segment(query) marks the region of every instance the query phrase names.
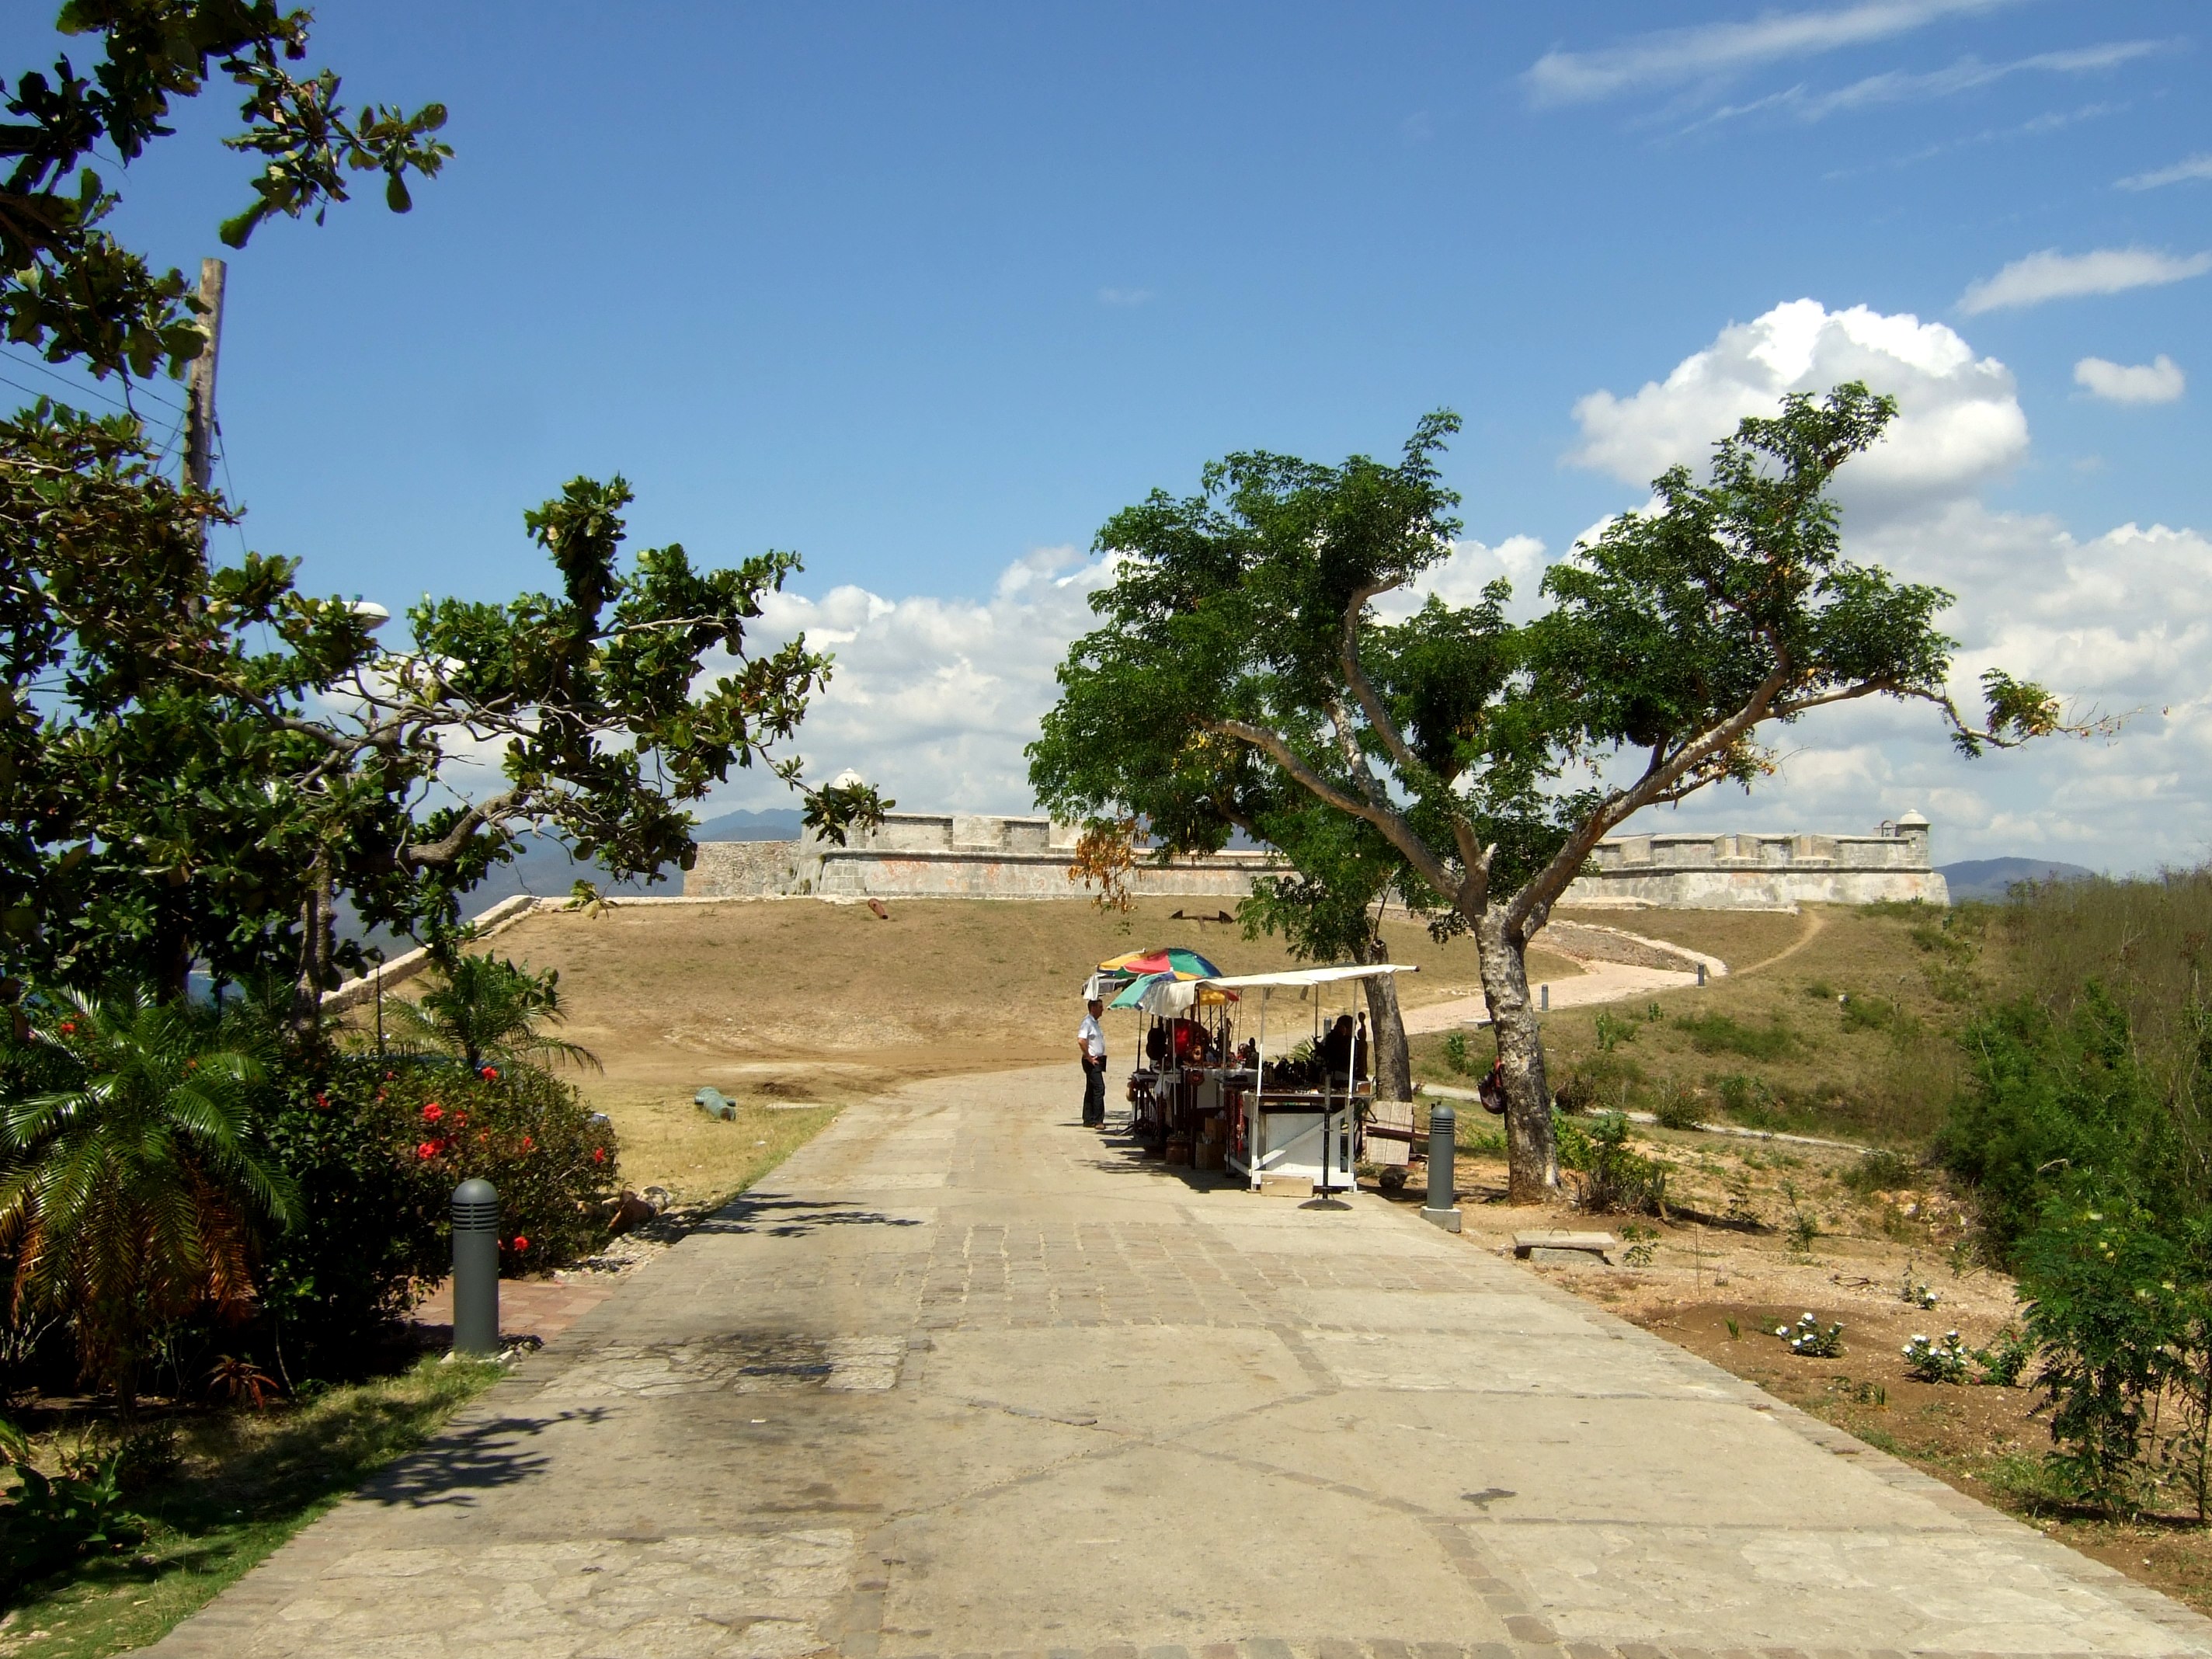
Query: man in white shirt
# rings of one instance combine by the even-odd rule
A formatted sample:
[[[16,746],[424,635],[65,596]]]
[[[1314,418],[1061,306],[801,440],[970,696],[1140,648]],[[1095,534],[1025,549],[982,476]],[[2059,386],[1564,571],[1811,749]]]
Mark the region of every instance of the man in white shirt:
[[[1079,1029],[1079,1051],[1085,1074],[1085,1085],[1082,1121],[1085,1125],[1103,1126],[1105,1115],[1106,1044],[1098,1017],[1103,1011],[1103,1001],[1094,998],[1087,1003],[1086,1016]]]

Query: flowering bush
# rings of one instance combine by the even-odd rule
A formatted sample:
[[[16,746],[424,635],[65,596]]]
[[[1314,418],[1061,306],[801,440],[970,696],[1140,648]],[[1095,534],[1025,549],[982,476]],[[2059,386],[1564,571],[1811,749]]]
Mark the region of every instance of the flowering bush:
[[[1967,1381],[1970,1358],[1958,1330],[1953,1329],[1939,1340],[1933,1340],[1923,1334],[1915,1334],[1901,1349],[1908,1375],[1925,1382],[1955,1385]]]
[[[368,1362],[374,1332],[404,1313],[419,1282],[441,1278],[450,1268],[450,1197],[461,1180],[483,1176],[500,1194],[502,1271],[510,1274],[556,1268],[596,1248],[605,1237],[603,1208],[616,1190],[617,1153],[610,1127],[591,1114],[571,1086],[531,1066],[470,1068],[448,1060],[377,1060],[373,1054],[344,1054],[286,1079],[281,1100],[264,1115],[264,1144],[301,1189],[299,1222],[267,1239],[261,1276],[264,1303],[293,1375],[349,1375]]]
[[[489,1179],[500,1194],[502,1272],[512,1274],[561,1267],[596,1249],[605,1239],[605,1212],[614,1198],[619,1164],[611,1126],[589,1110],[573,1085],[532,1066],[469,1067],[447,1061],[416,1060],[388,1066],[375,1102],[419,1180],[446,1198],[462,1180]]]
[[[1841,1323],[1832,1323],[1823,1331],[1813,1312],[1806,1311],[1796,1326],[1780,1325],[1775,1328],[1774,1334],[1786,1341],[1792,1353],[1803,1357],[1826,1358],[1840,1357],[1844,1352]]]

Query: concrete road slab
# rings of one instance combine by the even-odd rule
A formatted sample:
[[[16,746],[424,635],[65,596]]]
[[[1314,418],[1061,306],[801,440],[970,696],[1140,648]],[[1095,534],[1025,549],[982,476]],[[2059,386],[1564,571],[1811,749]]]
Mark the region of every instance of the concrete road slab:
[[[1328,1208],[1261,1198],[1192,1170],[1169,1170],[1068,1120],[1069,1078],[1060,1071],[930,1081],[848,1111],[775,1175],[584,1315],[420,1453],[392,1467],[155,1647],[164,1659],[708,1659],[708,1656],[1048,1654],[1111,1659],[1705,1659],[2089,1655],[2212,1659],[2211,1625],[1528,1273],[1370,1195]]]

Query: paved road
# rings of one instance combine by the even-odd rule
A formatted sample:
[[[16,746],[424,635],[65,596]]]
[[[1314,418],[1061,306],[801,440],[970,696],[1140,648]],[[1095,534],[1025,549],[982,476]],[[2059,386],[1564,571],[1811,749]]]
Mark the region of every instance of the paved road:
[[[1326,1209],[1192,1184],[1075,1127],[1076,1079],[1066,1072],[935,1082],[849,1112],[760,1190],[646,1269],[412,1458],[310,1529],[153,1651],[210,1659],[486,1659],[1052,1652],[1151,1659],[1741,1659],[1918,1654],[2212,1656],[2212,1626],[1378,1198]]]

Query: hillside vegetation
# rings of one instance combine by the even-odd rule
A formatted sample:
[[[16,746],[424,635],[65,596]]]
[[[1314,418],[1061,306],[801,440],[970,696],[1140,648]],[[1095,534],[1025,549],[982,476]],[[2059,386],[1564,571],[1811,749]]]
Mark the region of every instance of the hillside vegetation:
[[[1562,919],[1606,922],[1718,957],[1730,965],[1728,976],[1630,1002],[1558,1011],[1543,1022],[1552,1085],[1571,1105],[1637,1110],[1679,1109],[1691,1115],[1904,1145],[1923,1144],[1940,1123],[1957,1079],[1955,1031],[1979,985],[1986,910],[1901,906],[1808,907],[1800,914],[1701,911],[1562,912]],[[1465,1083],[1449,1063],[1443,1036],[1416,1040],[1416,1075],[1432,1082]],[[1467,1053],[1484,1056],[1487,1038],[1469,1033]]]

